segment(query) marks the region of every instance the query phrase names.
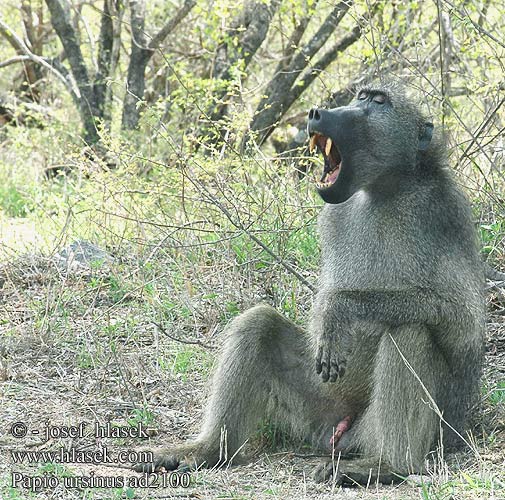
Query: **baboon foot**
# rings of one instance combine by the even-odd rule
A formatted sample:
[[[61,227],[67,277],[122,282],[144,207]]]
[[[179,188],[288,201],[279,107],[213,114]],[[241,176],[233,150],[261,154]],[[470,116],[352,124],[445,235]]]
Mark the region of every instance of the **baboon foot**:
[[[154,453],[153,461],[135,464],[132,468],[138,472],[154,472],[163,469],[167,471],[177,470],[190,471],[205,467],[205,468],[220,467],[228,461],[220,455],[219,451],[212,451],[208,448],[199,444],[189,443],[160,450]]]
[[[404,477],[391,471],[385,464],[378,465],[378,462],[367,459],[343,460],[333,460],[329,459],[319,464],[314,471],[313,477],[316,482],[325,482],[331,479],[334,484],[341,485],[370,485],[378,482],[384,484],[398,483],[404,481]]]

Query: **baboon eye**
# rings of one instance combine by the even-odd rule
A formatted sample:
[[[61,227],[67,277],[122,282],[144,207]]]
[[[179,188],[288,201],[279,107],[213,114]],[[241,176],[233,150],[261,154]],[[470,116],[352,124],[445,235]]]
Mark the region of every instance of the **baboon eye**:
[[[363,100],[367,99],[368,95],[367,92],[363,91],[362,91],[360,92],[359,92],[358,96],[358,100]]]
[[[383,94],[376,94],[375,96],[374,94],[373,101],[376,103],[380,104],[384,104],[386,100],[386,96]]]

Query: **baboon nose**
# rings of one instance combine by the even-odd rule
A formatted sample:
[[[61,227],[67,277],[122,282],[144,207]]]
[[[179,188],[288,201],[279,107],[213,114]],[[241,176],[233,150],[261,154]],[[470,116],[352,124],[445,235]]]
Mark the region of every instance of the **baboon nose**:
[[[309,120],[316,120],[316,121],[320,120],[321,116],[319,110],[316,108],[314,108],[309,111],[309,115],[308,116]]]

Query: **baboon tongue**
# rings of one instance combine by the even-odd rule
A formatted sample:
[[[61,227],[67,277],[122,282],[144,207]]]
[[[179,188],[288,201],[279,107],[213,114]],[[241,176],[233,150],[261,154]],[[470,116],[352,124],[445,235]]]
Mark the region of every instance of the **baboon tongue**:
[[[340,165],[338,165],[332,172],[328,174],[326,181],[327,182],[331,182],[333,183],[336,179],[339,173],[340,167]]]
[[[320,182],[328,183],[329,182],[333,183],[336,179],[338,175],[340,167],[340,163],[336,165],[331,156],[327,156],[324,160],[324,168],[322,176]]]
[[[332,169],[329,158],[325,156],[324,161],[324,167],[321,179],[319,180],[324,183],[327,176],[331,171]]]

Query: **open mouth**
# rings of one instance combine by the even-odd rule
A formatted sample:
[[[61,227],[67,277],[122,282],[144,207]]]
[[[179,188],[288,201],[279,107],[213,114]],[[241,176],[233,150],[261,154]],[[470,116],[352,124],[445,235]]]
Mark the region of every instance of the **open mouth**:
[[[341,169],[342,163],[342,159],[339,150],[333,143],[332,139],[317,133],[314,133],[310,138],[309,148],[311,153],[317,148],[322,153],[324,160],[324,168],[322,176],[318,182],[316,179],[316,186],[320,189],[326,189],[334,184],[337,179]]]

